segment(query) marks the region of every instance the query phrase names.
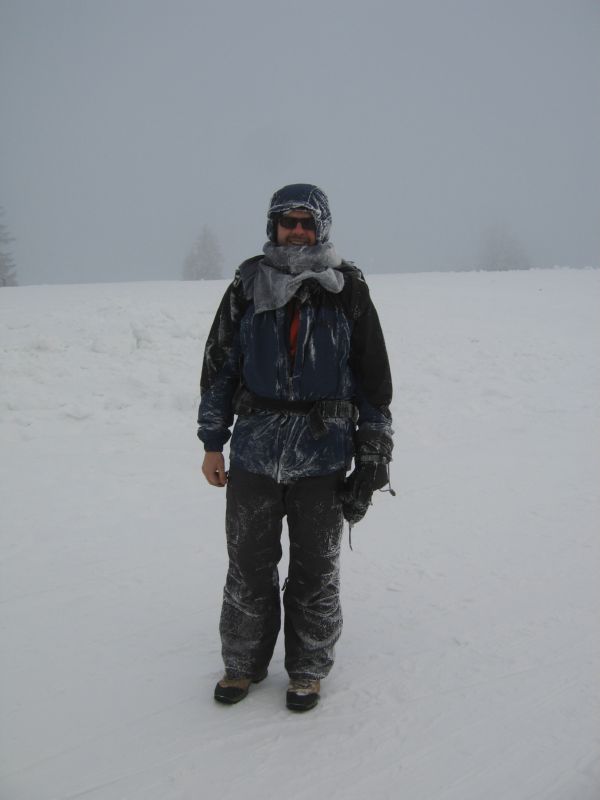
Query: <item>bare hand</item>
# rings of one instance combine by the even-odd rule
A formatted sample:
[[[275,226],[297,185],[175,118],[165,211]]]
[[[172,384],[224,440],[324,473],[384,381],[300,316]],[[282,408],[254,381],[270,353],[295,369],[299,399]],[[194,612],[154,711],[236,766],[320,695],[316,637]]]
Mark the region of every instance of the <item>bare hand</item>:
[[[202,467],[202,471],[207,481],[213,486],[220,487],[224,487],[227,482],[227,476],[225,470],[225,464],[222,452],[206,451]]]

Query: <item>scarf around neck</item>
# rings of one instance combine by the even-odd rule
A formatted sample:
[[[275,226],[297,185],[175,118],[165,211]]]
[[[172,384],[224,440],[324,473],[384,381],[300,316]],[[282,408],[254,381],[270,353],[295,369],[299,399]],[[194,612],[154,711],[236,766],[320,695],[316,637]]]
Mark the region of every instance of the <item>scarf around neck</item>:
[[[316,280],[326,291],[336,294],[342,290],[344,285],[344,274],[338,269],[343,262],[338,256],[332,243],[328,242],[311,246],[278,246],[268,241],[263,248],[264,257],[259,263],[255,273],[252,287],[247,287],[251,292],[254,302],[256,314],[285,306],[292,298],[304,281],[309,279]]]

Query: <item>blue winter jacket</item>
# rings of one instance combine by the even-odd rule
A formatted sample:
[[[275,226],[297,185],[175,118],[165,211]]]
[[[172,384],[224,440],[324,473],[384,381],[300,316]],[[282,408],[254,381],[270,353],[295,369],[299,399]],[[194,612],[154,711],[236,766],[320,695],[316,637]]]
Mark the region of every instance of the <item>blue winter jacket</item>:
[[[301,477],[327,474],[350,467],[352,458],[385,462],[391,458],[391,418],[389,407],[392,396],[392,383],[383,334],[362,273],[352,265],[343,262],[344,288],[339,294],[328,293],[315,281],[305,281],[295,301],[299,306],[299,325],[295,358],[291,361],[289,333],[293,305],[256,314],[251,295],[251,277],[261,255],[241,264],[221,302],[206,343],[201,381],[201,399],[198,418],[198,434],[207,451],[220,451],[229,439],[234,417],[233,400],[240,383],[258,397],[282,400],[351,400],[359,410],[358,429],[350,418],[325,419],[327,433],[316,439],[305,416],[276,411],[256,411],[236,419],[230,446],[230,463],[248,471],[269,476],[285,484]]]

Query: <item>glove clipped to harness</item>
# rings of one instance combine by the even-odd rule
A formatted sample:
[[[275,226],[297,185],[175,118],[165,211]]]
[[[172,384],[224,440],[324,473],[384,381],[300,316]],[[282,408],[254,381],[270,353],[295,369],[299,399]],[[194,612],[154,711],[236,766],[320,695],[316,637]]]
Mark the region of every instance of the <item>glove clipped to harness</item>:
[[[366,513],[371,502],[374,491],[381,489],[389,482],[389,472],[388,465],[390,461],[393,446],[391,436],[385,431],[367,430],[358,430],[356,437],[356,467],[346,480],[340,496],[344,518],[349,522],[351,526],[362,520]]]

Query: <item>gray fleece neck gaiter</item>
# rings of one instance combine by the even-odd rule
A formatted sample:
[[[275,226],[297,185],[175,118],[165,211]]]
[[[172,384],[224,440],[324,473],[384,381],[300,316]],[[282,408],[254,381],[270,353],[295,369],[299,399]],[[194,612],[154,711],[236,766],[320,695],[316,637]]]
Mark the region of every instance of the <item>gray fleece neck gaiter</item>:
[[[253,297],[256,313],[272,310],[285,306],[294,295],[303,282],[309,279],[316,280],[325,290],[335,294],[340,292],[344,285],[344,277],[339,268],[342,262],[336,253],[333,244],[329,242],[310,246],[279,246],[267,241],[263,249],[264,258],[260,261],[254,278]]]

